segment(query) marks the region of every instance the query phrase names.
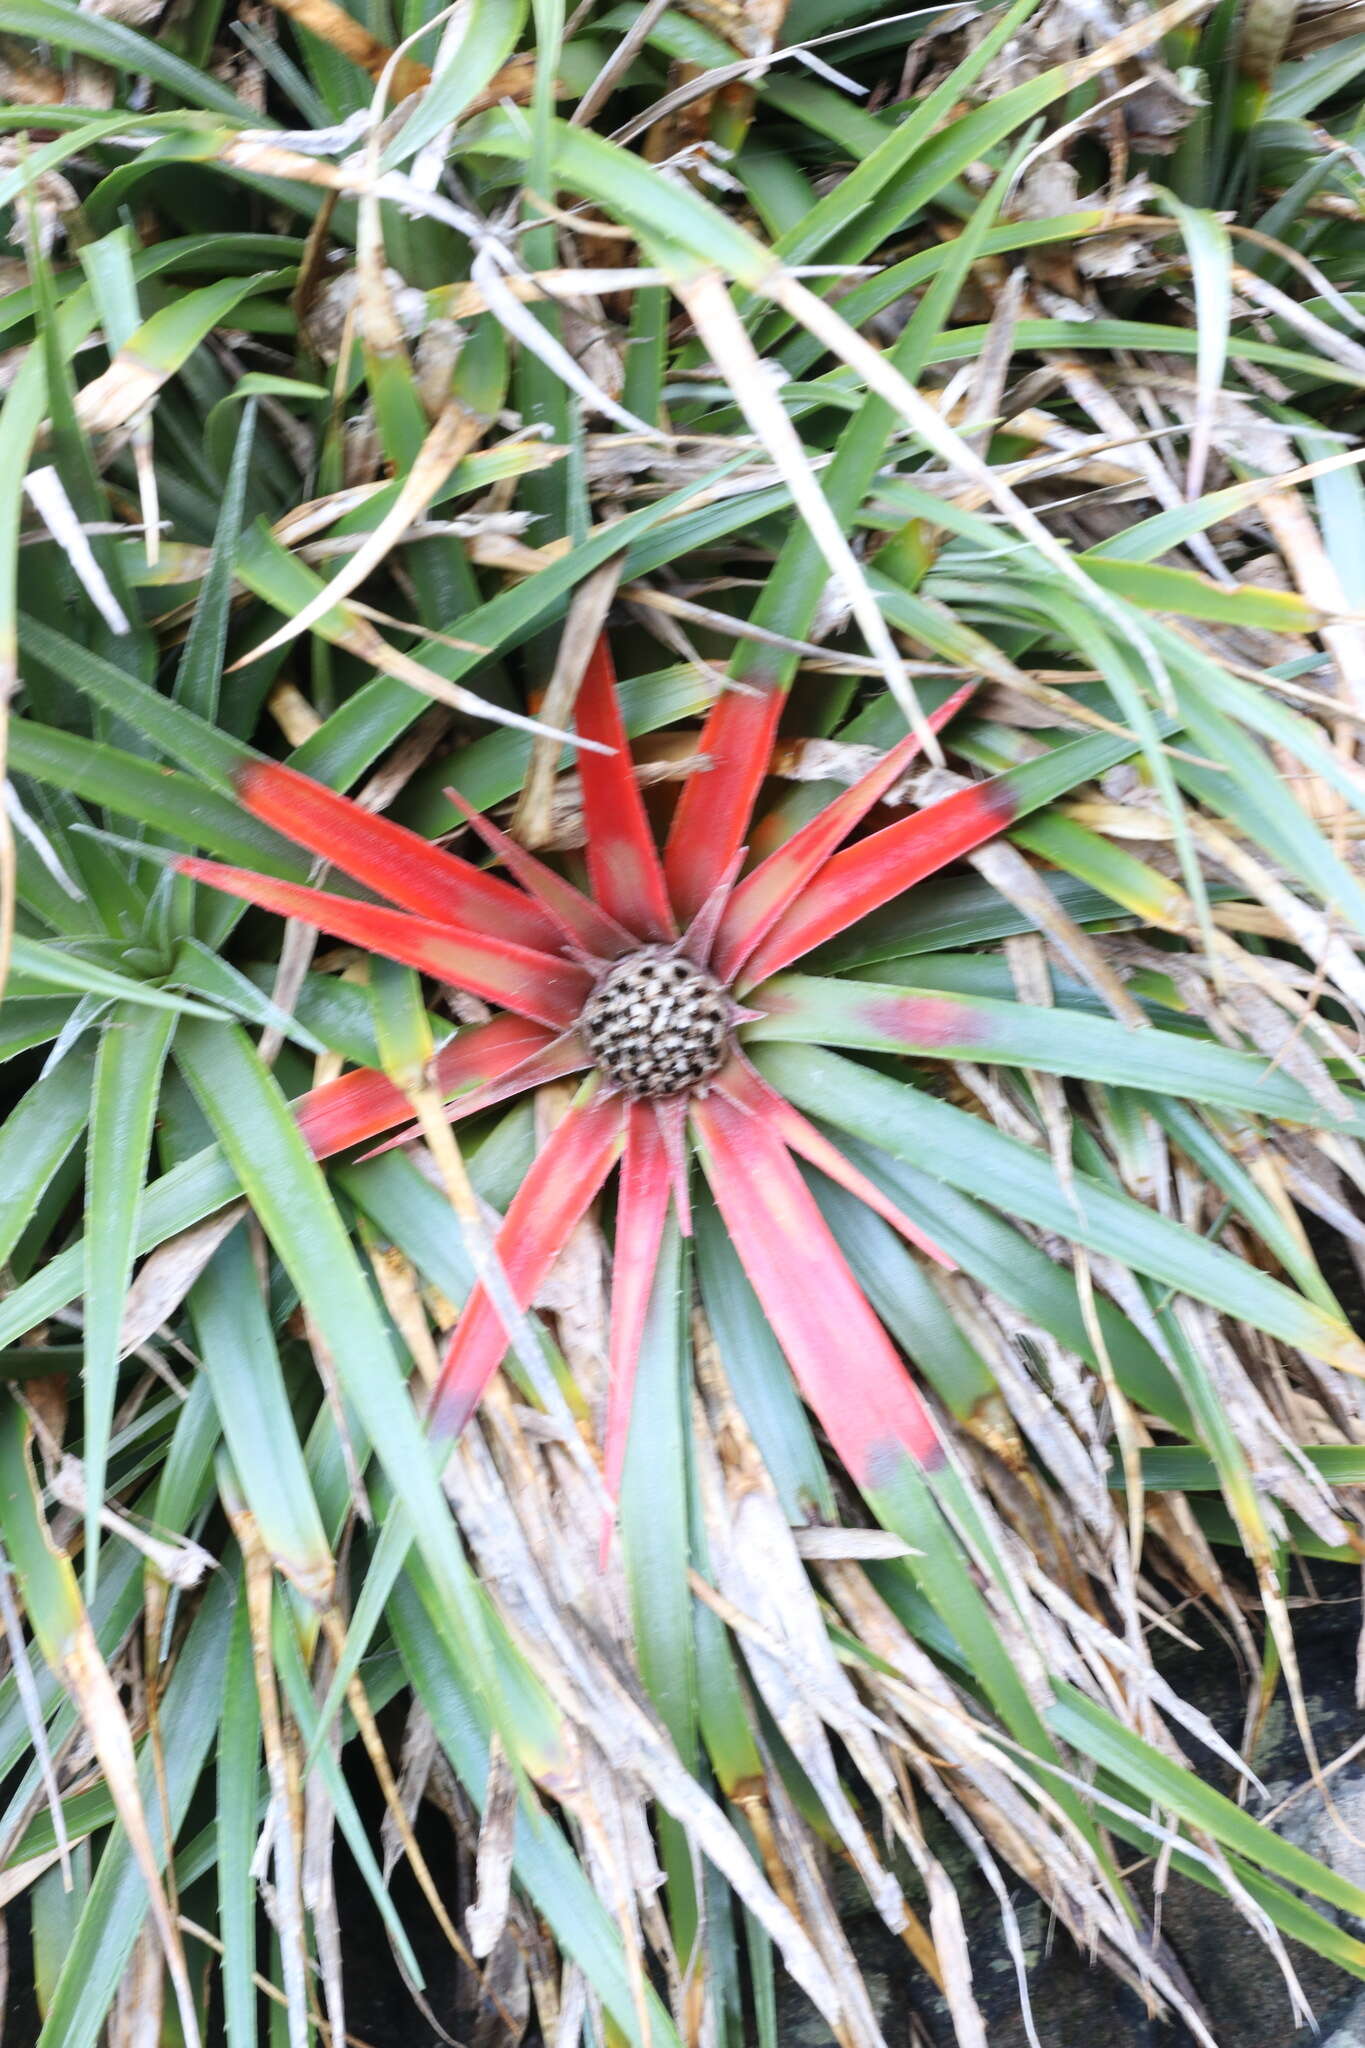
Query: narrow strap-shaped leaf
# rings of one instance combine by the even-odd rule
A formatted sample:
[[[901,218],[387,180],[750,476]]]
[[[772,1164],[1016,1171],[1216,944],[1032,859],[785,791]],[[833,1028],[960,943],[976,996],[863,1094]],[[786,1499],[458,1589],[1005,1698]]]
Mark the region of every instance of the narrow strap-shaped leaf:
[[[447,1120],[454,1123],[555,1081],[578,1076],[593,1063],[575,1031],[554,1035],[548,1044],[510,1065],[504,1073],[447,1102]],[[362,1154],[366,1162],[412,1140],[420,1126],[415,1122]]]
[[[483,814],[472,807],[455,789],[449,787],[445,793],[468,823],[536,901],[550,919],[560,939],[602,959],[612,959],[631,949],[636,942],[631,933],[564,877],[524,849]]]
[[[252,1967],[256,1949],[257,1896],[250,1865],[259,1828],[260,1711],[253,1671],[249,1617],[246,1599],[241,1598],[234,1614],[224,1677],[216,1758],[216,1821],[218,1926],[223,1940],[222,1987],[226,2048],[257,2048],[256,2011],[258,1997]]]
[[[231,796],[200,779],[74,733],[62,732],[31,717],[10,721],[9,765],[56,789],[66,791],[193,845],[203,846],[228,859],[266,864],[278,873],[306,872],[306,864],[275,834],[251,819]]]
[[[293,769],[275,762],[251,761],[242,766],[235,779],[238,796],[251,813],[389,901],[425,917],[541,950],[558,950],[559,936],[555,924],[537,904],[505,881],[429,844],[415,833],[371,811]]]
[[[115,1403],[121,1322],[133,1263],[138,1221],[161,1075],[175,1020],[167,1012],[127,1006],[113,1012],[103,1030],[94,1074],[86,1189],[87,1211],[93,1225],[86,1237],[84,1368],[85,1578],[87,1603],[97,1587],[100,1516],[104,1503],[110,1429]]]
[[[887,827],[833,857],[751,955],[742,984],[751,987],[879,907],[904,890],[1000,833],[1018,816],[1018,800],[1006,774],[962,790]]]
[[[139,1773],[130,1727],[119,1694],[98,1645],[68,1558],[55,1547],[43,1515],[29,1454],[27,1420],[7,1393],[0,1402],[0,1523],[34,1635],[51,1669],[62,1679],[80,1713],[122,1826],[109,1842],[56,1989],[41,2039],[48,2048],[93,2048],[116,1983],[149,1911],[174,1981],[185,2039],[194,2048],[200,2040],[179,1930],[173,1921],[161,1877],[168,1851],[147,1768]],[[165,1703],[167,1801],[173,1826],[182,1818],[188,1795],[173,1734],[183,1729],[184,1696],[173,1677]],[[175,1674],[197,1665],[192,1646],[225,1620],[229,1600],[224,1586],[212,1586]],[[202,1727],[205,1747],[213,1725],[210,1717],[199,1715],[191,1742]],[[194,1774],[202,1766],[203,1746],[195,1751]]]
[[[622,2042],[633,2048],[681,2048],[680,2037],[652,1986],[647,1985],[647,2031],[638,2013],[620,1931],[598,1891],[594,1889],[562,1826],[534,1798],[520,1801],[515,1814],[515,1869],[517,1878],[567,1954],[575,1958],[592,1985]],[[430,1715],[440,1741],[476,1809],[482,1809],[489,1774],[487,1741],[466,1674],[452,1658],[433,1622],[432,1609],[439,1596],[418,1563],[397,1580],[390,1605],[394,1634],[409,1679]]]
[[[861,1487],[880,1491],[907,1457],[918,1465],[937,1466],[944,1457],[933,1421],[907,1370],[866,1301],[784,1144],[763,1116],[747,1114],[716,1093],[694,1102],[691,1119],[699,1138],[704,1169],[747,1274],[803,1391],[845,1467]]]
[[[1210,210],[1187,205],[1171,191],[1159,188],[1157,198],[1171,212],[1183,235],[1195,292],[1195,326],[1197,333],[1197,400],[1186,477],[1186,500],[1196,501],[1203,491],[1215,417],[1222,393],[1232,308],[1232,258],[1230,237],[1223,221]]]
[[[614,1500],[619,1490],[627,1445],[635,1377],[670,1197],[669,1167],[658,1119],[651,1104],[633,1101],[627,1110],[613,1255],[608,1406],[604,1440],[604,1478]]]
[[[537,1157],[510,1206],[495,1248],[517,1305],[527,1307],[572,1230],[588,1208],[619,1155],[624,1138],[625,1104],[600,1092],[572,1106]],[[432,1433],[444,1440],[459,1434],[508,1348],[508,1337],[486,1291],[480,1285],[466,1304],[446,1353],[431,1402]]]
[[[10,947],[11,963],[15,973],[40,983],[120,1000],[129,1007],[165,1015],[183,1014],[218,1020],[224,1014],[220,1010],[110,970],[77,954],[15,934]]]
[[[767,1119],[786,1146],[873,1209],[909,1242],[947,1270],[956,1270],[957,1261],[937,1244],[791,1104],[773,1089],[741,1055],[733,1059],[717,1078],[716,1085],[740,1107]]]
[[[1365,1890],[1347,1870],[1336,1869],[1259,1821],[1206,1778],[1190,1772],[1117,1721],[1101,1704],[1089,1699],[1073,1685],[1059,1680],[1054,1684],[1055,1700],[1047,1716],[1050,1725],[1064,1741],[1163,1811],[1179,1816],[1185,1825],[1206,1834],[1251,1863],[1320,1898],[1357,1920],[1365,1916]]]
[[[13,1108],[0,1131],[0,1266],[8,1261],[41,1196],[86,1127],[94,1057],[94,1046],[80,1045],[69,1050],[57,1066],[37,1080]],[[30,1319],[33,1325],[42,1319],[37,1314]]]
[[[105,371],[81,388],[76,400],[77,417],[89,432],[110,432],[126,424],[180,368],[220,322],[265,285],[278,281],[283,273],[260,272],[243,278],[230,277],[175,296],[143,322],[122,346]]]
[[[7,0],[5,31],[76,52],[134,77],[149,77],[192,107],[206,108],[249,126],[260,115],[233,95],[206,70],[180,59],[153,37],[141,35],[118,20],[88,14],[66,0]]]
[[[584,971],[570,962],[486,935],[465,931],[404,912],[273,879],[188,856],[176,863],[178,871],[265,909],[309,923],[320,930],[410,966],[537,1021],[564,1028],[576,1018],[592,984]]]
[[[414,1119],[410,1098],[377,1070],[357,1069],[309,1091],[291,1104],[300,1129],[315,1158],[323,1159]],[[556,1041],[552,1029],[511,1015],[502,1015],[457,1034],[435,1057],[432,1078],[442,1094],[459,1100],[466,1092],[484,1099],[484,1091]]]
[[[678,930],[650,824],[636,779],[616,692],[614,669],[605,637],[599,638],[587,665],[576,703],[576,727],[580,737],[597,741],[615,750],[609,755],[581,752],[578,763],[587,832],[587,860],[594,895],[604,911],[644,941],[668,941]]]
[[[685,789],[670,855],[670,880],[677,891],[672,864],[681,869],[700,846],[701,858],[723,870],[726,857],[743,841],[767,761],[781,705],[795,672],[795,659],[752,644],[740,646],[730,670],[737,683],[760,689],[766,743],[758,741],[732,696],[721,699],[703,736],[702,749],[715,764],[709,777],[694,777]],[[945,319],[980,247],[997,205],[1013,181],[1013,167],[1007,164],[954,243],[942,276],[931,284],[895,346],[890,359],[905,377],[918,382],[928,341]],[[851,527],[882,463],[895,423],[895,411],[884,399],[869,391],[842,433],[820,484],[837,516]],[[799,638],[810,632],[824,581],[818,553],[809,530],[799,520],[790,528],[753,610],[754,623]],[[873,155],[882,156],[904,146],[900,129]],[[754,886],[754,908],[781,869],[766,884]],[[912,127],[924,119],[923,102],[908,118]]]
[[[729,1233],[708,1188],[703,1185],[697,1207],[695,1249],[697,1279],[706,1317],[735,1399],[754,1438],[789,1520],[795,1525],[812,1517],[831,1522],[836,1514],[828,1465],[816,1441],[814,1429],[770,1324],[748,1280]]]
[[[909,733],[869,771],[838,796],[739,883],[724,915],[714,954],[714,971],[723,982],[732,982],[757,944],[790,907],[844,840],[896,782],[920,751],[919,736]],[[933,731],[941,730],[976,688],[974,680],[955,692],[928,717]]]
[[[187,710],[209,720],[217,715],[233,594],[233,568],[241,536],[254,440],[257,408],[255,401],[248,398],[240,420],[208,564],[175,677],[173,696]]]
[[[692,1592],[691,1571],[706,1568],[692,1534],[690,1290],[686,1249],[674,1221],[665,1223],[640,1342],[628,1447],[619,1483],[621,1556],[629,1591],[636,1657],[640,1675],[685,1767],[696,1778],[702,1766],[695,1620],[700,1610]],[[670,1924],[677,1953],[690,1954],[701,1930],[695,1860],[689,1835],[671,1816],[656,1815],[661,1857],[667,1875]]]
[[[234,774],[251,756],[244,744],[213,724],[211,716],[166,695],[45,622],[25,615],[20,620],[21,642],[27,650],[160,752],[217,791],[230,792]],[[200,601],[180,665],[188,680],[203,683],[209,667],[218,656],[217,644],[195,636],[217,560],[216,551],[210,558]]]
[[[786,693],[776,686],[725,692],[717,701],[705,722],[698,747],[709,766],[686,780],[670,831],[665,858],[670,893],[679,916],[686,921],[694,917],[723,877],[744,839],[757,795],[767,770]]]
[[[341,1393],[355,1414],[356,1456],[365,1457],[369,1440],[404,1502],[421,1552],[440,1591],[444,1614],[486,1705],[513,1755],[519,1754],[494,1656],[493,1624],[475,1586],[437,1477],[431,1445],[422,1431],[385,1325],[319,1167],[309,1154],[282,1092],[243,1032],[194,1024],[180,1027],[176,1056],[233,1170],[333,1358]]]
[[[244,1226],[240,1224],[219,1248],[189,1293],[188,1304],[203,1368],[210,1381],[223,1432],[242,1491],[272,1562],[310,1601],[324,1601],[331,1593],[335,1568],[299,1441],[269,1312]]]

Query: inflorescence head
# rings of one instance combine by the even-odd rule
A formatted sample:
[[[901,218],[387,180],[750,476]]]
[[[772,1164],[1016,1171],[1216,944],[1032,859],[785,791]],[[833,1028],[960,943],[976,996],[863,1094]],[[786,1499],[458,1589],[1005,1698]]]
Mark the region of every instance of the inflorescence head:
[[[652,945],[617,960],[598,983],[582,1014],[581,1030],[589,1050],[610,1081],[633,1099],[653,1099],[695,1091],[714,1075],[726,1059],[732,1007],[725,991],[710,974],[670,948]]]

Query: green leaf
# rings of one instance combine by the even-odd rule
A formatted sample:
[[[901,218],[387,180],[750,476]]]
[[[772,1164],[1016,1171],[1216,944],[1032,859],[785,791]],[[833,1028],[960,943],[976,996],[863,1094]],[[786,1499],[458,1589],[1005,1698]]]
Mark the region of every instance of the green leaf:
[[[564,1950],[579,1963],[618,2030],[632,2048],[645,2048],[618,1931],[560,1828],[533,1799],[522,1803],[517,1812],[514,1869],[518,1880]],[[395,1637],[409,1679],[432,1720],[441,1746],[476,1807],[482,1806],[488,1768],[488,1729],[463,1667],[451,1657],[434,1618],[439,1614],[440,1593],[418,1563],[395,1588],[390,1610]],[[680,2048],[679,2037],[652,1989],[648,1992],[650,2037],[654,2048]]]
[[[0,1266],[6,1264],[41,1195],[87,1126],[95,1053],[93,1045],[87,1043],[71,1049],[57,1066],[34,1082],[11,1111],[0,1132]],[[35,1326],[42,1318],[36,1314],[24,1328]],[[22,1328],[10,1331],[11,1339],[24,1333]]]
[[[516,48],[526,19],[526,0],[475,0],[462,19],[459,40],[437,67],[417,109],[404,123],[381,157],[381,173],[406,163],[458,119]]]
[[[335,1567],[299,1442],[269,1314],[251,1254],[245,1226],[240,1224],[214,1254],[187,1297],[198,1353],[208,1379],[236,1476],[271,1562],[314,1604],[331,1593]]]
[[[1151,1801],[1155,1808],[1176,1815],[1189,1828],[1203,1832],[1253,1866],[1306,1891],[1356,1919],[1365,1918],[1365,1889],[1264,1825],[1206,1781],[1149,1745],[1069,1684],[1055,1680],[1055,1701],[1048,1713],[1049,1724],[1061,1739],[1121,1780],[1133,1801]]]
[[[1143,1477],[1151,1491],[1216,1492],[1221,1484],[1215,1464],[1203,1449],[1194,1445],[1164,1445],[1141,1450]],[[1340,1445],[1298,1445],[1299,1452],[1331,1486],[1353,1486],[1365,1482],[1365,1447],[1350,1444]],[[1111,1486],[1122,1486],[1122,1474],[1116,1470],[1111,1474]]]
[[[91,1602],[97,1588],[100,1523],[106,1487],[109,1432],[115,1404],[121,1325],[134,1256],[138,1221],[161,1075],[175,1022],[168,1013],[129,1006],[114,1010],[102,1029],[92,1091],[86,1187],[87,1212],[96,1226],[86,1236],[84,1409],[85,1517],[85,1598]]]
[[[733,1394],[761,1451],[789,1519],[796,1525],[810,1517],[831,1520],[836,1512],[829,1479],[787,1363],[744,1272],[708,1188],[697,1189],[695,1222],[698,1278],[706,1312]]]
[[[331,1354],[344,1398],[403,1501],[459,1653],[516,1756],[523,1741],[555,1748],[548,1722],[515,1730],[507,1725],[490,1639],[490,1618],[472,1577],[437,1480],[433,1451],[422,1432],[390,1340],[319,1167],[309,1154],[282,1094],[243,1033],[235,1028],[213,1032],[198,1023],[181,1028],[176,1055],[235,1174]]]
[[[1197,344],[1197,400],[1185,495],[1193,500],[1201,493],[1210,446],[1214,417],[1220,399],[1228,349],[1231,314],[1231,281],[1232,261],[1230,237],[1224,223],[1207,209],[1188,206],[1172,192],[1158,189],[1159,199],[1176,219],[1182,233],[1194,283]]]
[[[216,696],[210,695],[201,715],[170,698],[65,635],[35,619],[20,618],[21,645],[160,750],[192,770],[217,789],[230,789],[233,771],[252,756],[251,751],[218,730],[211,722],[216,706]],[[177,684],[177,696],[203,694],[213,659],[221,660],[221,634],[225,634],[228,585],[215,594],[210,590],[212,605],[204,629],[199,629],[199,611],[188,639]]]
[[[189,104],[235,117],[244,127],[262,126],[261,116],[233,96],[204,71],[177,58],[152,39],[140,35],[113,19],[85,12],[64,0],[6,0],[5,27],[9,34],[66,49],[137,78],[148,77]]]
[[[125,1839],[117,1832],[107,1842],[41,2034],[37,2048],[96,2048],[117,1986],[125,1970],[146,1912],[146,1887]],[[220,1699],[233,1610],[234,1590],[225,1573],[215,1573],[209,1581],[158,1707],[165,1795],[173,1831],[181,1828],[217,1731],[216,1715],[205,1704]],[[151,1755],[143,1753],[138,1771],[142,1802],[161,1865],[166,1859],[161,1803]]]
[[[216,1761],[217,1814],[216,1823],[218,1931],[223,1944],[222,1975],[226,2048],[257,2048],[256,2016],[258,1996],[253,1979],[256,1951],[256,1889],[250,1869],[259,1827],[260,1714],[254,1675],[249,1619],[245,1598],[238,1596],[224,1670]]]
[[[114,973],[80,956],[16,935],[11,946],[12,963],[16,972],[41,983],[119,999],[132,1006],[205,1019],[221,1020],[223,1012],[206,1004],[178,996],[146,983]]]
[[[691,1431],[688,1299],[682,1243],[675,1223],[670,1218],[662,1244],[640,1350],[620,1498],[620,1534],[641,1678],[684,1764],[695,1776],[700,1764],[696,1659],[692,1628],[694,1601],[690,1585],[689,1480]],[[664,1863],[668,1873],[673,1933],[680,1954],[687,1954],[699,1928],[689,1843],[673,1819],[663,1816],[660,1826]]]
[[[173,693],[176,702],[203,720],[212,721],[217,716],[232,597],[234,564],[241,536],[256,420],[256,404],[242,389],[252,381],[243,377],[231,398],[247,397],[237,434],[209,561],[176,674]],[[211,776],[216,780],[230,770],[228,761],[205,736],[199,753],[212,761]],[[199,766],[180,755],[183,765]],[[211,414],[206,433],[214,426]]]

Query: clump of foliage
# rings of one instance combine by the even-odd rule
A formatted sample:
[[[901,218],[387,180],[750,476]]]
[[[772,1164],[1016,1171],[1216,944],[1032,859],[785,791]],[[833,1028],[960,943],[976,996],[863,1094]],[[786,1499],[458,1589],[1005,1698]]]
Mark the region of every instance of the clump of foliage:
[[[1185,0],[1123,18],[1053,0],[906,14],[856,1],[563,2],[10,0],[1,12],[0,769],[0,1539],[0,1872],[27,1907],[44,2048],[91,2048],[138,2025],[235,2048],[346,2035],[347,1935],[333,1868],[344,1841],[417,2002],[444,2038],[769,2045],[791,1984],[851,2048],[883,2039],[842,1915],[854,1892],[902,1941],[964,2047],[985,2039],[953,1863],[985,1878],[1028,2006],[1018,1887],[1204,2042],[1215,2037],[1153,1911],[1171,1868],[1227,1897],[1263,1938],[1299,2017],[1295,1943],[1365,1976],[1365,1891],[1252,1816],[1256,1740],[1278,1683],[1319,1773],[1289,1617],[1304,1562],[1360,1557],[1365,1345],[1351,1323],[1365,1244],[1360,724],[1365,704],[1359,38],[1335,12]],[[1240,1746],[1178,1693],[1155,1651],[1187,1602],[1217,1617],[1247,1680]],[[456,2007],[436,2010],[389,1878],[403,1859],[462,1970]],[[463,1895],[436,1882],[414,1824],[427,1801],[454,1831]],[[377,1780],[386,1818],[367,1833],[360,1775]]]

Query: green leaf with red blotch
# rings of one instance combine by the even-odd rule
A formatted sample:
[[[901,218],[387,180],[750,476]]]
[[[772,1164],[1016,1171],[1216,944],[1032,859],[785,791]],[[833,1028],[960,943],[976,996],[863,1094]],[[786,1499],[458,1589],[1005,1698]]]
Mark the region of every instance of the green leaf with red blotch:
[[[1139,1028],[1065,1008],[1047,1008],[967,995],[792,973],[778,976],[753,994],[752,1001],[765,1015],[742,1030],[746,1041],[774,1040],[994,1063],[1118,1085],[1316,1127],[1339,1129],[1365,1137],[1365,1110],[1346,1123],[1333,1118],[1302,1085],[1257,1053],[1239,1051],[1192,1035]]]

